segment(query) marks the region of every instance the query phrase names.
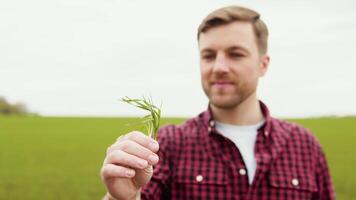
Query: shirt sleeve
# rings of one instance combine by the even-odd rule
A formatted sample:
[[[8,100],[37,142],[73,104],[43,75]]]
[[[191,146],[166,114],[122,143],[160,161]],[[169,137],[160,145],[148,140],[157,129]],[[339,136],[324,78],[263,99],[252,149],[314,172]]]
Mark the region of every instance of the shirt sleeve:
[[[170,144],[168,136],[169,131],[169,127],[165,127],[159,130],[158,137],[158,142],[160,146],[158,153],[159,158],[159,162],[153,167],[153,175],[149,183],[143,186],[141,190],[141,199],[146,200],[151,200],[170,199],[169,191],[171,175],[170,164],[170,152],[169,148]]]
[[[334,200],[337,198],[336,197],[332,181],[324,152],[323,151],[320,146],[318,154],[319,152],[318,158],[316,178],[318,186],[318,197],[314,199],[319,200]]]

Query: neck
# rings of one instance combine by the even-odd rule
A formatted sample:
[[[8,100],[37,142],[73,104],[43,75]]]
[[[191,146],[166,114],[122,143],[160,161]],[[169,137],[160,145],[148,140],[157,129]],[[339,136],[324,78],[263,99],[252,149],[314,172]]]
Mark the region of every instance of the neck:
[[[256,97],[256,93],[255,93],[238,105],[232,108],[219,108],[213,105],[211,105],[211,109],[215,120],[223,123],[237,125],[248,125],[255,124],[263,120],[264,117],[261,109],[260,106],[259,102]]]

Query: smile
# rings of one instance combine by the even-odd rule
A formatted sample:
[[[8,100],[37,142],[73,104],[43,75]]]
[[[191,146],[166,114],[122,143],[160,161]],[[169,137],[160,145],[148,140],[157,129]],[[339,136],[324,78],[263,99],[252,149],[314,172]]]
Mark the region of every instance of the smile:
[[[224,86],[230,85],[234,84],[230,81],[216,81],[211,84],[214,86]]]

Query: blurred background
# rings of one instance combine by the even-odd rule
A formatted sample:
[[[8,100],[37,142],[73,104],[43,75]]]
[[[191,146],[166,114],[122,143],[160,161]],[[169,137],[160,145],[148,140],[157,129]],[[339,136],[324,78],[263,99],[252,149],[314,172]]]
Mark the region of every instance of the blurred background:
[[[317,0],[313,1],[259,1],[255,0],[243,1],[199,1],[77,0],[0,1],[0,199],[98,199],[106,192],[100,181],[99,172],[106,149],[119,135],[138,128],[126,125],[137,120],[144,113],[117,100],[124,96],[137,97],[150,95],[157,104],[163,103],[163,124],[180,123],[206,109],[208,101],[201,89],[196,34],[198,25],[208,13],[223,6],[240,5],[258,10],[269,29],[269,53],[271,57],[270,69],[260,83],[258,95],[270,108],[272,115],[300,123],[309,128],[317,135],[326,153],[339,199],[355,199],[356,176],[352,170],[356,167],[355,151],[356,113],[356,37],[356,3],[350,0],[328,1]]]

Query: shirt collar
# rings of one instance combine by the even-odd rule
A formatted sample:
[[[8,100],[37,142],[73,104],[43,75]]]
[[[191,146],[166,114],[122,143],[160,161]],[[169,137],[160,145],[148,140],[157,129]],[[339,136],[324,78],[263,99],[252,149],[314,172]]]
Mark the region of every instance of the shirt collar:
[[[260,131],[264,131],[264,135],[267,136],[269,136],[271,131],[271,125],[273,120],[271,116],[268,108],[263,102],[259,100],[260,108],[261,106],[262,113],[265,119],[265,121],[263,125],[257,130]],[[214,132],[215,128],[215,123],[212,111],[210,105],[209,105],[207,110],[201,114],[202,120],[204,124],[208,127],[208,132],[210,133]]]
[[[258,129],[258,132],[263,132],[264,136],[270,140],[271,144],[270,149],[271,157],[272,159],[276,158],[286,144],[289,137],[289,135],[286,131],[281,124],[282,124],[281,120],[276,119],[272,117],[268,108],[263,102],[259,100],[259,102],[265,121],[263,125]],[[217,132],[215,126],[213,114],[210,105],[207,110],[199,115],[200,120],[207,129],[208,134],[212,134]],[[269,157],[261,158],[262,162],[267,162],[271,159]]]

